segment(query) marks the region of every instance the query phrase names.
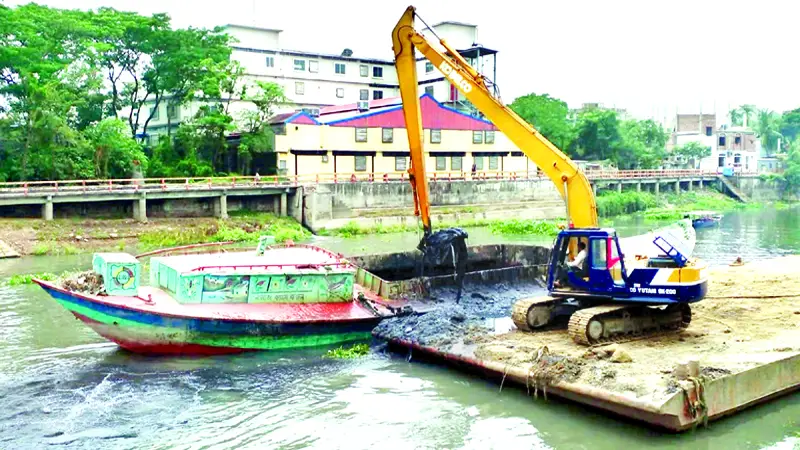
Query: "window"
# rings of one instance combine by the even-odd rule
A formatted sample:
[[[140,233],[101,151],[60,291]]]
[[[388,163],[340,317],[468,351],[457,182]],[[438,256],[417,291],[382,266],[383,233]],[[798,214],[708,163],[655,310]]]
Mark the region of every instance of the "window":
[[[473,144],[481,144],[483,141],[483,132],[481,131],[473,131],[473,139],[472,137]]]
[[[368,75],[368,66],[366,65],[360,65],[359,69],[361,78],[362,77],[367,77]]]
[[[435,160],[435,170],[442,171],[446,170],[446,158],[437,156]]]
[[[705,128],[705,132],[706,136],[712,136],[712,127],[708,126],[706,127]]]
[[[461,171],[462,169],[462,157],[458,156],[455,156],[451,157],[451,170],[454,171]]]
[[[366,171],[366,156],[354,156],[355,160],[355,171]]]
[[[436,129],[432,129],[431,131],[430,129],[430,142],[433,143],[441,143],[441,130]]]
[[[383,99],[383,91],[379,90],[374,90],[373,93],[373,100]]]
[[[489,170],[498,170],[498,161],[499,157],[497,156],[490,156],[488,157],[489,161]]]
[[[157,106],[150,109],[150,111],[151,119],[156,121],[159,120],[159,112],[160,110]]]
[[[344,96],[344,88],[337,88],[336,91],[336,97],[339,98],[343,98]]]
[[[607,259],[606,255],[607,245],[607,241],[604,239],[591,239],[591,255],[592,253],[591,261],[591,265],[593,269],[607,269]]]
[[[305,71],[306,63],[305,65],[306,61],[305,60],[295,59],[293,63],[294,65],[294,70],[299,71]]]
[[[171,103],[167,105],[167,113],[168,119],[175,120],[179,119],[180,117],[180,108],[179,104]]]
[[[335,73],[338,74],[345,74],[345,64],[343,63],[335,63]]]
[[[265,66],[269,68],[270,68],[274,67],[274,57],[270,56],[266,56],[268,57],[265,57]]]
[[[434,86],[427,86],[424,88],[425,94],[427,94],[433,96],[434,92]]]
[[[383,128],[382,131],[382,142],[385,143],[392,143],[393,141],[393,129],[391,128]]]
[[[319,62],[317,61],[309,61],[309,72],[316,73],[319,71]]]
[[[718,167],[725,167],[725,159],[726,159],[724,154],[720,154],[718,157]]]
[[[476,170],[483,170],[484,168],[484,158],[479,156],[475,157],[474,156],[474,161],[476,168]]]
[[[369,100],[369,91],[366,89],[361,89],[359,92],[359,98],[361,101],[365,101]]]
[[[285,160],[279,160],[279,166],[278,168],[283,171],[285,171],[287,168],[287,161]]]
[[[734,144],[739,145],[741,144],[741,136],[735,136],[734,140]]]
[[[734,165],[740,165],[741,163],[741,155],[737,153],[737,154],[734,155]]]
[[[407,159],[404,157],[395,157],[395,171],[399,172],[402,171],[406,171],[407,169]]]
[[[383,76],[383,68],[381,67],[373,67],[372,72],[372,76],[375,78],[382,78]]]
[[[487,144],[493,144],[495,141],[495,132],[493,131],[485,131],[485,135],[484,142]]]
[[[322,155],[321,160],[322,158],[322,163],[328,163],[329,161],[329,155],[325,154],[326,155]]]
[[[355,141],[358,142],[367,142],[367,128],[355,128]]]
[[[300,95],[304,95],[304,82],[295,82],[295,94]]]
[[[432,63],[428,61],[425,65],[425,72],[428,73],[432,72],[434,68]]]
[[[720,135],[718,139],[718,146],[723,147],[725,147],[726,143],[726,139],[725,135]]]

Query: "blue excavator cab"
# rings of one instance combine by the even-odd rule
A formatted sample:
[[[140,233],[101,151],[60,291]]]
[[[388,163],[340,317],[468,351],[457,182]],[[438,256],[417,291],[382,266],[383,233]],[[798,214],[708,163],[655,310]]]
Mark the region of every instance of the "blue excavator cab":
[[[552,252],[547,284],[551,296],[577,296],[605,301],[609,300],[656,305],[675,303],[691,303],[702,299],[708,285],[698,268],[688,267],[689,259],[677,246],[672,244],[663,236],[656,236],[652,243],[664,253],[644,260],[630,271],[626,266],[616,233],[613,229],[596,228],[592,229],[568,229],[560,231]],[[580,242],[585,246],[586,257],[580,267],[570,268],[566,261],[578,255]]]

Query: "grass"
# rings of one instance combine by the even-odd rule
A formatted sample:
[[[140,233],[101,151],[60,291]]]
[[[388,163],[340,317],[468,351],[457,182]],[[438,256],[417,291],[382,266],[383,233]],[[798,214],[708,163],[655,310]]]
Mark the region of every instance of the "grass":
[[[353,359],[365,356],[369,354],[370,350],[369,345],[361,343],[348,348],[341,346],[335,349],[331,349],[326,353],[325,357],[335,359]]]
[[[165,248],[191,244],[230,241],[245,243],[256,243],[261,235],[273,235],[278,243],[289,241],[301,241],[310,237],[310,233],[292,218],[280,217],[267,213],[240,213],[227,220],[219,220],[203,226],[197,225],[191,227],[159,229],[145,232],[139,235],[139,244],[145,249]]]
[[[492,233],[504,235],[530,235],[553,236],[557,234],[559,230],[556,220],[546,221],[511,219],[467,219],[454,222],[441,222],[437,224],[437,228],[461,227],[468,228],[488,227]],[[381,224],[365,227],[360,225],[355,221],[351,221],[341,228],[328,230],[324,229],[319,231],[319,235],[353,238],[361,235],[376,234],[385,234],[418,231],[419,227],[415,224],[393,225],[386,226]]]
[[[598,216],[603,217],[617,217],[640,212],[644,218],[650,220],[674,220],[683,218],[686,213],[697,210],[729,211],[764,208],[765,203],[755,202],[742,203],[714,190],[697,191],[676,193],[664,193],[657,197],[653,193],[632,191],[626,192],[604,192],[597,196]],[[788,204],[778,203],[776,207],[783,208],[788,207]]]
[[[34,278],[46,281],[50,281],[70,276],[73,272],[66,271],[59,275],[47,272],[24,274],[17,274],[10,277],[7,281],[8,285],[12,286],[33,284],[33,280]]]

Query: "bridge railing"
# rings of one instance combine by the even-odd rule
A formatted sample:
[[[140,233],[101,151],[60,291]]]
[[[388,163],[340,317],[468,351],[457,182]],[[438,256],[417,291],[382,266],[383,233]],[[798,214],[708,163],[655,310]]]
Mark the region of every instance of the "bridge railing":
[[[292,175],[205,177],[71,180],[51,181],[7,182],[0,183],[0,196],[17,196],[38,195],[52,193],[87,193],[157,191],[193,191],[225,188],[232,189],[244,189],[278,187],[289,187],[327,183],[331,184],[365,182],[379,183],[400,182],[407,182],[409,175],[404,171],[378,173],[366,172]],[[474,173],[465,171],[457,171],[443,172],[428,172],[428,179],[432,182],[453,182],[483,180],[528,180],[545,178],[539,171],[478,171]],[[585,173],[590,180],[609,180],[688,177],[717,174],[698,170],[589,170]]]

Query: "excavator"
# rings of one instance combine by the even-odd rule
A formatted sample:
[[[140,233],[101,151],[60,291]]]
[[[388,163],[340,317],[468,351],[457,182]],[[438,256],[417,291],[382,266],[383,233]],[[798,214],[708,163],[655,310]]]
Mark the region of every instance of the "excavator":
[[[652,243],[660,249],[655,256],[641,254],[629,259],[622,253],[616,230],[599,227],[595,198],[589,180],[576,164],[537,130],[504,104],[495,94],[494,83],[474,68],[429,26],[428,30],[439,40],[434,42],[415,29],[416,9],[409,5],[392,32],[393,48],[412,164],[408,170],[415,206],[415,214],[422,219],[423,236],[418,248],[423,251],[455,242],[461,250],[452,254],[462,268],[466,257],[466,234],[458,229],[448,229],[432,232],[429,191],[425,167],[423,131],[418,87],[416,51],[434,65],[476,108],[517,146],[554,184],[565,202],[567,223],[558,234],[551,252],[546,284],[548,295],[518,300],[512,307],[512,319],[518,329],[530,332],[566,322],[569,336],[580,345],[591,345],[633,338],[637,339],[685,329],[691,322],[691,304],[704,298],[708,288],[707,263],[688,257],[678,241],[672,244],[663,236],[656,236]],[[566,264],[580,253],[583,264]]]

